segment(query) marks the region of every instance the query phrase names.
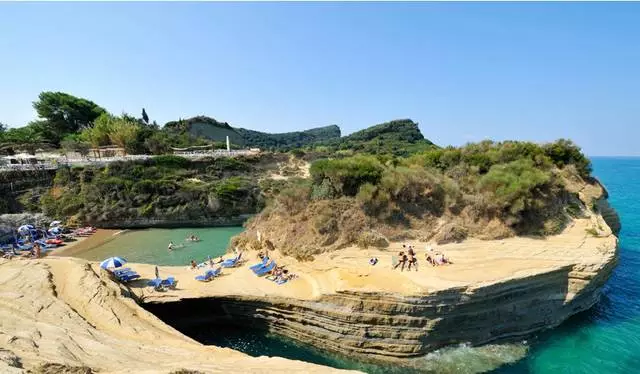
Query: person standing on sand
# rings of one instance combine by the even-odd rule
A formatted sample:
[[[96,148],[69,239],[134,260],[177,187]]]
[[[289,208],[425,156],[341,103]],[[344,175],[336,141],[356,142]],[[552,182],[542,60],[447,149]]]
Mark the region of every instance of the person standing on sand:
[[[397,264],[395,265],[393,269],[395,269],[399,266],[402,265],[401,267],[401,271],[403,271],[406,264],[408,260],[407,255],[402,252],[403,251],[399,252],[399,260]]]
[[[191,268],[192,270],[197,268],[197,264],[196,264],[195,260],[192,259],[191,262]]]

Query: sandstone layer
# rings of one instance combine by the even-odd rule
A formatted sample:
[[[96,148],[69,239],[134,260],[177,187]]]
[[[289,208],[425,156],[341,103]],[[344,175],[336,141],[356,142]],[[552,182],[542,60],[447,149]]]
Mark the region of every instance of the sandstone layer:
[[[178,289],[160,293],[144,287],[133,287],[132,291],[145,307],[180,330],[185,331],[208,324],[233,324],[265,329],[323,349],[366,360],[409,361],[441,347],[463,343],[476,345],[516,338],[558,325],[572,315],[593,306],[617,262],[617,239],[600,216],[595,214],[585,218],[573,220],[561,235],[544,238],[511,238],[499,241],[469,240],[437,247],[453,261],[452,265],[436,267],[426,266],[423,260],[418,272],[391,269],[392,257],[402,246],[394,242],[388,250],[350,248],[317,256],[313,262],[302,262],[275,254],[276,261],[301,276],[283,286],[253,275],[247,266],[258,261],[250,261],[241,268],[224,270],[224,276],[204,285],[192,279],[196,273],[186,267],[161,267],[162,276],[174,275],[180,282]],[[148,278],[153,278],[153,265],[134,265],[135,269]],[[367,260],[373,256],[379,259],[378,265],[370,266]]]
[[[302,373],[329,372],[333,369],[297,361],[264,357],[254,358],[229,349],[204,346],[181,334],[139,306],[130,296],[130,291],[113,282],[105,272],[97,271],[86,261],[69,258],[51,258],[39,260],[13,259],[0,261],[0,373],[51,372],[86,372],[87,368],[103,373],[168,373],[182,369],[211,373],[255,372],[259,373],[288,372]],[[71,371],[74,366],[79,371]]]

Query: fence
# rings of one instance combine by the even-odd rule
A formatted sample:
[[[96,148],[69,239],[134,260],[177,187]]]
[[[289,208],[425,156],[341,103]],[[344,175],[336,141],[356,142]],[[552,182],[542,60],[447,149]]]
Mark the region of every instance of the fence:
[[[121,161],[129,161],[150,159],[155,156],[149,155],[129,155],[125,156],[107,157],[97,158],[69,159],[62,157],[35,164],[10,164],[0,165],[0,172],[12,171],[17,170],[21,171],[34,170],[54,170],[64,166],[106,165],[112,162]],[[174,155],[192,159],[212,157],[210,158],[228,157],[232,157],[256,154],[259,152],[249,150],[215,150],[211,151],[202,151],[174,152]]]

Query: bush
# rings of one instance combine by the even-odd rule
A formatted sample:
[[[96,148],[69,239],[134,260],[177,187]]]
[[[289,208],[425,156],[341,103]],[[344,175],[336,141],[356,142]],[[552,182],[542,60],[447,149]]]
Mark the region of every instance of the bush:
[[[183,157],[178,156],[174,155],[159,155],[161,156],[156,156],[152,158],[153,163],[158,166],[162,167],[171,168],[185,168],[190,167],[191,161]]]
[[[339,195],[354,196],[358,193],[360,186],[366,183],[377,184],[382,176],[384,168],[376,158],[369,156],[357,156],[338,160],[330,159],[318,160],[311,165],[310,172],[314,185],[319,185],[327,179],[332,187]]]
[[[491,195],[494,202],[503,208],[509,207],[512,213],[516,213],[525,209],[533,197],[536,189],[550,182],[551,178],[551,174],[534,167],[533,162],[529,160],[523,159],[506,164],[496,165],[491,168],[488,173],[481,178],[479,182],[479,189]]]

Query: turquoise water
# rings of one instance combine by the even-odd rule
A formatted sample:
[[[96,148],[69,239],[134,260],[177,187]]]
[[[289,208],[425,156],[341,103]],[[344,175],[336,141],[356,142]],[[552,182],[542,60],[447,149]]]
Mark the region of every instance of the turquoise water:
[[[594,158],[593,162],[595,174],[607,188],[610,194],[609,201],[621,216],[622,228],[620,236],[620,263],[605,288],[602,300],[593,309],[576,316],[560,327],[537,337],[531,341],[531,348],[526,358],[511,366],[503,367],[495,372],[500,374],[523,373],[640,373],[640,158]]]
[[[417,361],[414,369],[368,364],[318,351],[312,347],[297,344],[286,339],[257,332],[230,328],[221,331],[219,326],[210,330],[203,328],[188,334],[204,343],[233,348],[255,356],[278,356],[340,368],[361,370],[370,374],[427,372],[440,373],[468,373],[488,370],[506,362],[515,363],[503,365],[492,372],[496,374],[549,373],[635,373],[640,371],[640,158],[594,158],[593,162],[595,174],[609,190],[611,203],[621,216],[622,230],[620,237],[620,263],[606,287],[601,301],[593,309],[575,316],[558,328],[530,337],[524,342],[475,348],[456,347],[432,353]],[[242,228],[145,230],[128,233],[102,247],[87,252],[83,257],[98,260],[113,255],[123,255],[130,261],[174,265],[187,264],[191,258],[204,259],[207,255],[216,256],[223,253],[231,236],[240,232]],[[168,241],[181,242],[192,231],[205,240],[169,254],[166,248]]]
[[[131,230],[120,234],[110,241],[100,246],[81,253],[76,256],[89,260],[99,261],[112,256],[120,256],[130,262],[155,264],[160,265],[188,265],[192,259],[199,263],[205,261],[208,256],[215,257],[223,255],[229,243],[229,239],[242,231],[242,227],[221,227],[219,228],[197,228],[163,229]],[[185,238],[192,234],[200,238],[201,242],[186,242]],[[184,246],[168,252],[168,245],[170,241],[179,246]]]

